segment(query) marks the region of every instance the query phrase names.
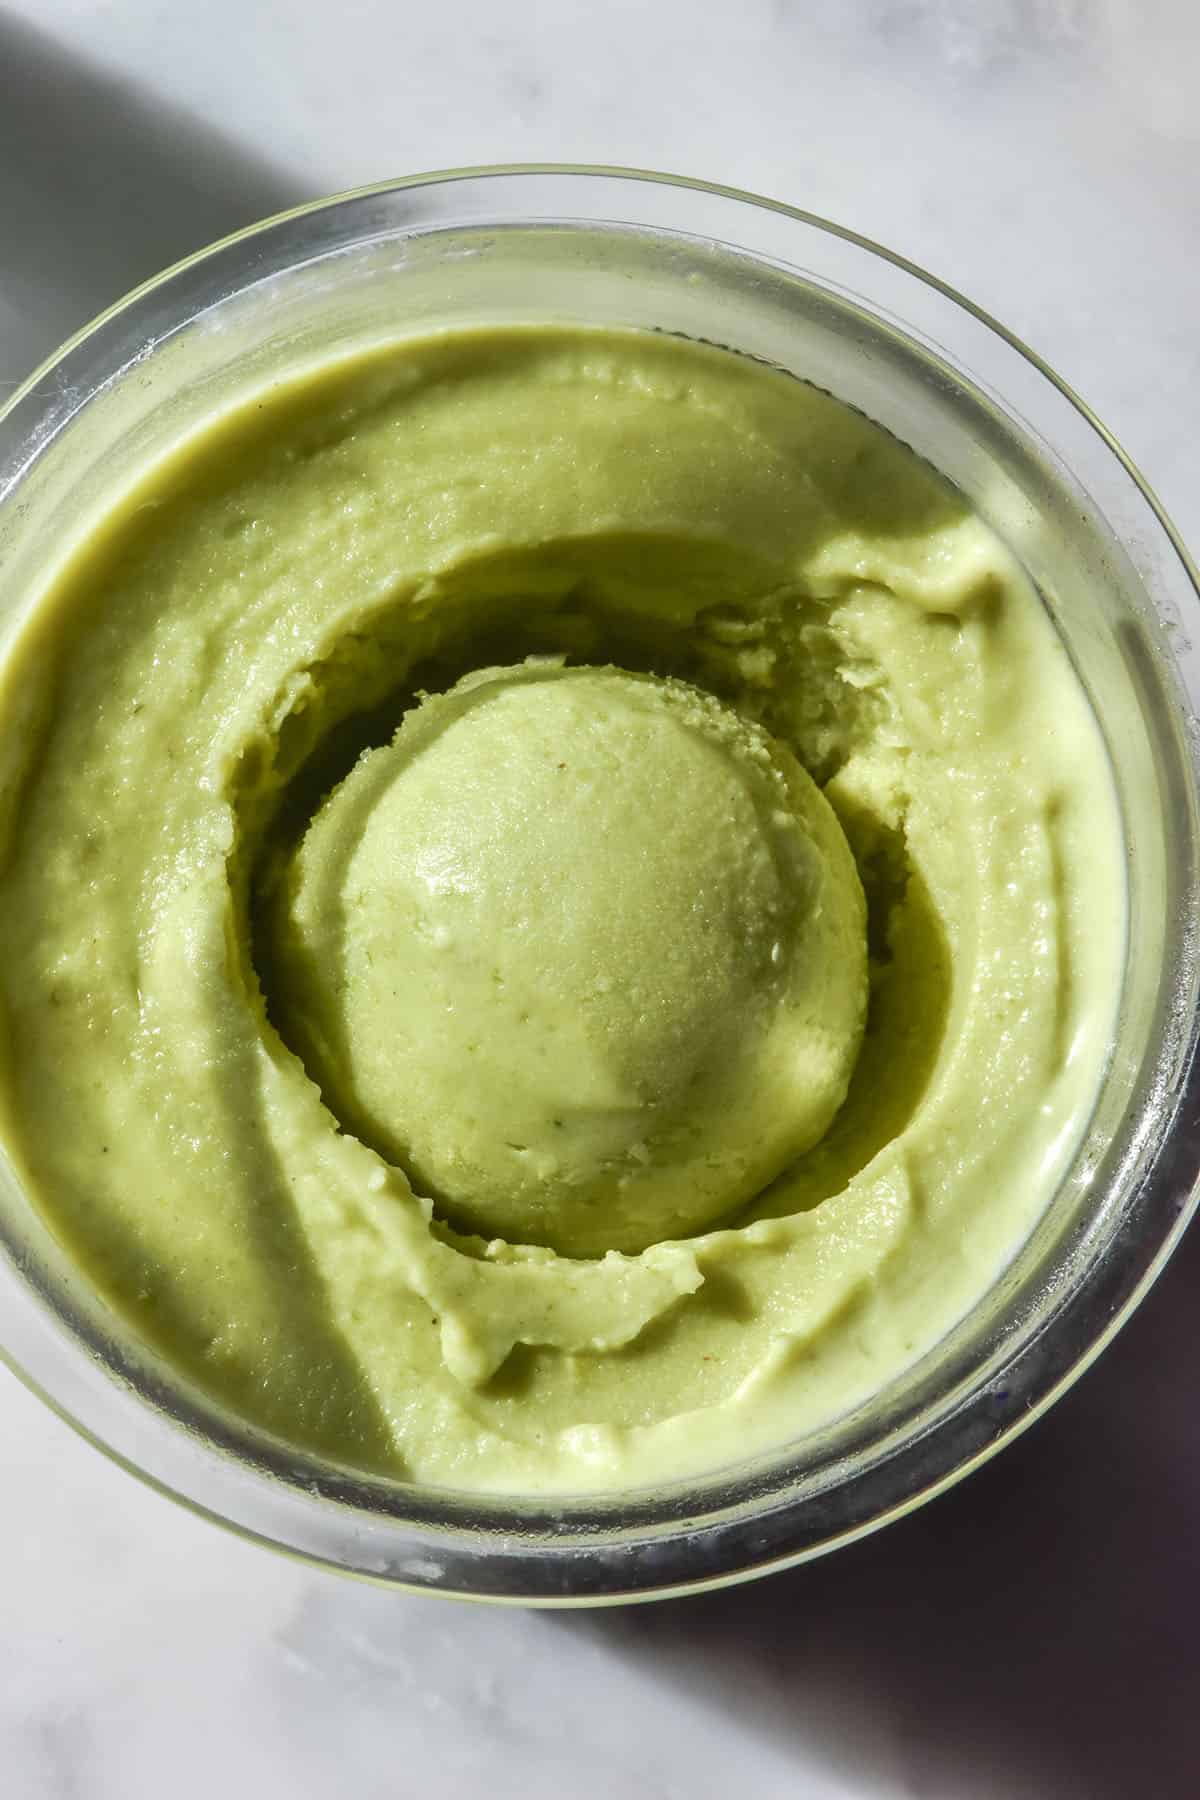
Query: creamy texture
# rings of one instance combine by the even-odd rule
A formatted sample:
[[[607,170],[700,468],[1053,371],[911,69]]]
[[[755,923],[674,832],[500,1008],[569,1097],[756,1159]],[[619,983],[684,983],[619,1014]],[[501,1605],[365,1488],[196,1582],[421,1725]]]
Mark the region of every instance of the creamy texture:
[[[1035,593],[1004,547],[913,454],[828,396],[731,354],[650,334],[504,327],[404,342],[266,394],[185,445],[91,534],[32,612],[5,661],[3,704],[26,720],[28,754],[6,793],[1,898],[5,1144],[56,1231],[104,1294],[175,1366],[245,1418],[346,1462],[467,1488],[542,1492],[658,1481],[786,1442],[873,1393],[976,1302],[1045,1207],[1086,1123],[1111,1040],[1123,945],[1122,843],[1104,747],[1068,659]],[[556,812],[545,805],[550,746],[567,743],[613,775]],[[432,855],[470,869],[464,924],[419,887]],[[567,1152],[546,1148],[556,1116],[537,1071],[555,1064],[574,1108]],[[865,894],[870,1003],[860,1049],[862,924],[843,837]],[[442,1036],[425,1010],[436,995],[466,1010]],[[652,1004],[632,1005],[633,969],[648,954]],[[615,890],[631,898],[605,945],[602,915]],[[587,683],[605,683],[613,717],[602,731]],[[658,765],[686,802],[673,812],[652,779]],[[719,831],[707,838],[695,810],[715,797]],[[693,914],[671,843],[695,871]],[[559,910],[544,858],[564,869]],[[370,974],[379,952],[398,1002]],[[568,1056],[547,1048],[572,1019]]]
[[[852,856],[833,813],[799,763],[762,731],[696,689],[621,672],[534,664],[474,674],[408,716],[392,745],[369,752],[323,806],[285,876],[276,984],[285,1036],[303,1051],[334,1111],[439,1201],[439,1210],[469,1231],[580,1255],[639,1250],[714,1223],[751,1198],[822,1135],[844,1098],[862,1035],[867,999],[865,907]]]

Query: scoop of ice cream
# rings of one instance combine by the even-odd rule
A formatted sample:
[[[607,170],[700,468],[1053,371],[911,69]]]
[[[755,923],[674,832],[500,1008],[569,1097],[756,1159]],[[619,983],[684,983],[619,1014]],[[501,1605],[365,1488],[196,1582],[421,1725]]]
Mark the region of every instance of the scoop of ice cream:
[[[579,1255],[636,1250],[721,1222],[823,1134],[843,1100],[862,1036],[867,996],[864,900],[851,853],[829,805],[790,752],[709,695],[675,680],[537,661],[476,673],[408,714],[392,744],[368,753],[321,807],[294,855],[283,885],[276,949],[282,1024],[345,1125],[399,1164],[457,1228]]]

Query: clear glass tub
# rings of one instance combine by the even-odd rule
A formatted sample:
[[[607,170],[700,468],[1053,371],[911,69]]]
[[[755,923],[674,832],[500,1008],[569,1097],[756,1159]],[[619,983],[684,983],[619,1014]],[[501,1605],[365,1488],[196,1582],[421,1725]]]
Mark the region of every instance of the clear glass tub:
[[[1195,1207],[1200,1141],[1196,1054],[1198,834],[1196,571],[1150,490],[1106,430],[1036,356],[971,304],[900,257],[802,212],[732,191],[628,170],[549,168],[467,170],[392,183],[297,210],[216,245],[135,292],[68,343],[0,413],[0,605],[5,633],[15,629],[69,549],[147,465],[195,425],[273,378],[424,326],[555,319],[651,327],[717,341],[795,372],[864,411],[933,462],[1010,545],[1035,579],[1092,697],[1115,767],[1128,848],[1130,926],[1120,1024],[1108,1075],[1087,1138],[1038,1228],[980,1303],[938,1346],[857,1411],[759,1461],[672,1488],[561,1502],[497,1502],[358,1475],[323,1463],[231,1418],[146,1349],[75,1272],[6,1167],[0,1165],[0,1351],[19,1376],[92,1441],[142,1479],[249,1537],[358,1575],[401,1586],[529,1604],[583,1604],[677,1593],[766,1572],[831,1549],[903,1513],[971,1470],[1046,1408],[1097,1354],[1148,1289]]]

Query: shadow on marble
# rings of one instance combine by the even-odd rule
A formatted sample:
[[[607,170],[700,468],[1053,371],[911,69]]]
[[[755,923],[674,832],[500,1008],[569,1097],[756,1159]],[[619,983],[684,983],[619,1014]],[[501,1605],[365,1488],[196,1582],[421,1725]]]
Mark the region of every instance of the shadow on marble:
[[[720,1594],[603,1614],[557,1616],[559,1628],[597,1640],[652,1681],[669,1683],[697,1707],[724,1710],[743,1731],[763,1731],[809,1763],[817,1755],[857,1783],[879,1777],[890,1794],[898,1768],[908,1773],[903,1791],[938,1800],[1022,1795],[1023,1800],[1123,1800],[1142,1792],[1161,1800],[1190,1800],[1200,1789],[1200,1435],[1195,1424],[1200,1365],[1195,1299],[1200,1282],[1200,1228],[1183,1245],[1151,1298],[1097,1367],[1049,1415],[990,1465],[915,1516],[822,1562]]]
[[[164,105],[115,76],[90,66],[49,37],[0,9],[0,364],[0,382],[17,381],[61,340],[133,285],[211,240],[308,197],[295,180],[238,147],[210,126]]]

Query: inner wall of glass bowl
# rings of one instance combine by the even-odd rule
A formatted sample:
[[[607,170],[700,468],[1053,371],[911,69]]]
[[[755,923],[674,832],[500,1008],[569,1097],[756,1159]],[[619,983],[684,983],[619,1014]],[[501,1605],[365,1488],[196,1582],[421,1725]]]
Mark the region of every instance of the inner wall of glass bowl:
[[[1177,857],[1168,853],[1165,784],[1177,704],[1145,594],[1097,510],[1043,444],[926,345],[828,287],[720,246],[645,231],[561,225],[440,228],[413,236],[385,235],[272,274],[208,307],[74,412],[64,403],[56,436],[21,482],[22,506],[0,531],[9,592],[22,612],[47,585],[46,543],[66,554],[148,464],[207,418],[274,380],[407,332],[483,322],[568,320],[650,327],[718,342],[781,366],[861,409],[932,462],[1012,547],[1042,591],[1103,723],[1112,755],[1129,844],[1131,933],[1120,1044],[1087,1141],[1042,1224],[988,1299],[957,1334],[959,1377],[964,1329],[975,1354],[992,1347],[1015,1294],[1034,1291],[1040,1270],[1055,1264],[1058,1290],[1064,1286],[1063,1246],[1074,1238],[1094,1254],[1117,1227],[1133,1161],[1155,1101],[1154,1055],[1169,1019]],[[85,1316],[97,1312],[23,1206],[23,1236]],[[877,1440],[917,1388],[911,1371],[862,1436]],[[21,531],[24,516],[40,520],[36,533]]]

